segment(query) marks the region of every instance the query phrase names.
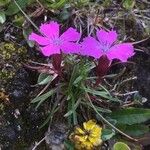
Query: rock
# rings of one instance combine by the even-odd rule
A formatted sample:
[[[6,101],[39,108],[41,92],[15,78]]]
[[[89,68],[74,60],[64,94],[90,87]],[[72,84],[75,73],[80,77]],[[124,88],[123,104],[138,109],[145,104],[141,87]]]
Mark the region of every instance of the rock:
[[[39,128],[45,120],[47,118],[45,118],[43,109],[40,109],[40,108],[37,110],[35,110],[34,106],[32,106],[28,107],[26,110],[22,110],[21,115],[22,113],[22,119],[24,123],[23,126],[23,131],[25,142],[30,143],[32,141],[34,141],[38,138],[36,137],[40,137],[44,135],[45,131],[42,127],[42,130],[41,128],[39,133],[39,129]]]
[[[135,90],[136,89],[140,92],[140,96],[141,95],[147,99],[149,100],[144,104],[145,106],[150,108],[150,91],[149,93],[150,85],[150,56],[148,54],[142,53],[137,53],[137,58],[136,63],[137,61],[137,67],[136,72],[135,74],[137,75],[137,79],[134,86],[135,86]]]
[[[11,150],[12,148],[12,147],[17,140],[18,136],[17,131],[16,131],[14,126],[12,125],[1,116],[0,117],[0,148],[3,150]]]
[[[11,83],[8,88],[9,98],[10,96],[10,102],[11,102],[15,105],[24,104],[22,103],[27,102],[27,99],[29,98],[27,98],[30,91],[30,87],[29,76],[28,72],[23,68],[22,68],[18,70],[14,78],[13,78]]]
[[[64,142],[66,139],[68,135],[68,133],[67,126],[64,124],[55,124],[51,130],[52,131],[47,132],[46,135],[46,140],[45,138],[47,149],[50,150],[63,150],[64,148]]]

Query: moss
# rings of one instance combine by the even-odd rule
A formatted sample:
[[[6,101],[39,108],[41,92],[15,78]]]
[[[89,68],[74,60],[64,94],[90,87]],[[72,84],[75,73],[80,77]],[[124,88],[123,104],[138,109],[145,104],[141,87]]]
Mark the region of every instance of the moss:
[[[17,55],[21,56],[19,55],[24,56],[22,55],[26,54],[27,51],[25,47],[21,46],[21,47],[16,46],[14,43],[6,43],[2,42],[0,45],[1,57],[2,55],[3,60],[9,60],[15,56]]]
[[[19,46],[16,44],[11,42],[7,43],[4,42],[0,43],[0,65],[1,63],[0,68],[0,80],[1,78],[0,83],[2,87],[4,87],[8,80],[8,79],[12,78],[17,70],[18,69],[22,66],[22,64],[27,58],[27,49],[23,46]]]

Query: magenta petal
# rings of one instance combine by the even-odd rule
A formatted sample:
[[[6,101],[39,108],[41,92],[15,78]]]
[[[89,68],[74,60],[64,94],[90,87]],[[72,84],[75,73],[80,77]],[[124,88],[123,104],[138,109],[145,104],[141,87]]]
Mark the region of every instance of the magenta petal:
[[[79,40],[80,37],[80,33],[77,32],[76,29],[75,29],[71,27],[61,35],[60,38],[66,41],[75,41]]]
[[[99,42],[92,37],[87,37],[85,38],[84,38],[83,42],[81,44],[82,48],[80,54],[83,55],[91,56],[95,58],[100,58],[98,57],[102,56],[102,51],[101,51],[99,46]]]
[[[123,62],[126,62],[128,58],[134,55],[134,48],[132,44],[128,43],[123,43],[125,44],[118,44],[114,46],[108,51],[107,56],[110,60],[114,59],[118,59]]]
[[[97,33],[97,37],[101,44],[106,44],[106,43],[110,45],[112,45],[117,39],[117,35],[116,31],[112,31],[106,32],[107,31],[100,29],[102,30],[98,30]]]
[[[70,42],[66,42],[62,44],[61,47],[62,52],[68,54],[79,54],[81,48],[79,44],[77,43]]]
[[[41,47],[40,48],[44,56],[49,56],[55,54],[60,54],[60,48],[53,45],[47,45],[49,46]]]
[[[42,45],[48,45],[49,43],[48,39],[44,37],[38,35],[34,33],[31,33],[29,36],[29,40],[35,41],[39,44]]]
[[[59,24],[56,22],[52,21],[49,23],[45,23],[40,26],[40,30],[42,33],[43,34],[48,37],[50,38],[55,37],[59,37]]]

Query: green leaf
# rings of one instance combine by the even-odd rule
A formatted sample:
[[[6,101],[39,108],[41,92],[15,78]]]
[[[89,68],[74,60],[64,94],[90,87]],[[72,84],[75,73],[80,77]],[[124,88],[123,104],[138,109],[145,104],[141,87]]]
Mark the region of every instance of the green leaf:
[[[82,76],[78,76],[80,77],[77,77],[73,83],[73,85],[77,85],[80,81],[82,81],[84,77]]]
[[[123,109],[116,111],[112,112],[110,115],[111,118],[117,121],[118,124],[129,124],[127,125],[138,124],[144,122],[150,119],[150,109],[138,108],[126,108],[128,109]]]
[[[11,0],[0,0],[0,7],[7,5]]]
[[[74,145],[71,141],[67,140],[65,140],[64,144],[67,150],[74,150],[75,149]]]
[[[5,11],[6,15],[11,16],[19,12],[20,11],[14,2],[11,2],[8,6],[7,10]],[[28,0],[16,0],[16,1],[21,8],[23,9],[27,6],[28,2]]]
[[[49,5],[50,8],[57,9],[61,8],[66,4],[68,0],[58,0]]]
[[[71,115],[72,113],[73,115],[73,111],[75,111],[79,105],[80,104],[80,100],[78,100],[75,104],[74,106],[74,110],[72,110],[72,109],[67,112],[64,116],[65,117],[67,117]]]
[[[29,39],[29,35],[31,34],[32,30],[33,29],[29,28],[27,29],[23,29],[23,35],[27,42],[29,46],[30,47],[32,47],[30,48],[34,47],[34,42],[30,40]]]
[[[39,85],[43,85],[48,83],[48,82],[52,80],[52,76],[48,74],[42,73],[41,73],[38,78],[38,81],[37,81]]]
[[[5,12],[3,11],[1,11],[0,14],[0,23],[3,24],[6,20]]]
[[[102,3],[103,7],[110,7],[110,6],[112,3],[112,1],[110,0],[104,0],[103,5]]]
[[[116,102],[120,101],[116,98],[114,98],[110,95],[111,94],[105,91],[97,91],[93,89],[88,88],[84,88],[85,91],[91,94],[99,96],[103,98],[105,98],[112,101],[118,101]]]
[[[18,14],[14,16],[14,20],[13,21],[14,25],[21,27],[22,27],[22,25],[25,20],[24,16],[21,15],[23,14]]]
[[[132,136],[138,137],[143,135],[147,133],[149,133],[149,131],[150,131],[148,126],[140,124],[129,125],[125,125],[121,124],[123,125],[118,125],[117,127],[129,135]]]
[[[48,92],[38,97],[34,98],[31,102],[32,103],[41,102],[45,101],[48,97],[52,96],[56,91],[56,89],[53,89]]]
[[[135,5],[135,0],[124,0],[123,5],[123,7],[129,10],[131,10]]]
[[[111,110],[97,106],[94,105],[94,106],[97,110],[98,112],[105,113],[111,113]],[[87,105],[91,107],[92,108],[93,108],[90,103],[86,101],[87,102],[79,102],[82,104],[86,106]]]
[[[103,129],[102,132],[102,140],[105,141],[111,139],[115,134],[115,132],[111,129]]]
[[[118,142],[114,144],[113,149],[114,150],[131,150],[128,145],[122,142]]]

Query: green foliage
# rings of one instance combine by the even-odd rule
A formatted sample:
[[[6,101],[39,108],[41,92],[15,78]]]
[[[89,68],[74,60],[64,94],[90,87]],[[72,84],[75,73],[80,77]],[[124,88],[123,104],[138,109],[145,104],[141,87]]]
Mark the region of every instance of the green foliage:
[[[102,140],[105,141],[106,141],[112,138],[115,134],[115,132],[111,129],[106,129],[108,128],[102,130]]]
[[[44,6],[45,4],[45,7],[49,8],[47,9],[52,9],[57,10],[61,9],[66,5],[69,0],[43,0],[41,1]]]
[[[34,42],[28,39],[29,35],[31,34],[32,30],[33,29],[29,28],[27,29],[23,29],[23,35],[26,40],[28,45],[30,46],[28,47],[32,47],[30,48],[34,47]],[[22,20],[24,20],[24,18],[22,19],[22,15],[21,17],[15,20],[15,22],[19,23],[23,21]]]
[[[2,24],[6,21],[6,17],[4,11],[1,11],[0,14],[0,24]]]
[[[6,11],[5,10],[6,15],[11,16],[19,12],[20,11],[14,2],[13,2],[9,3],[9,4]],[[28,4],[28,0],[16,0],[16,1],[18,4],[22,9],[26,8],[27,4]]]
[[[8,4],[11,0],[0,0],[0,7],[2,7]]]
[[[127,109],[122,109],[115,111],[114,111],[109,115],[108,116],[112,119],[116,121],[115,125],[121,130],[127,134],[131,136],[139,137],[140,136],[144,135],[144,134],[149,132],[149,127],[143,124],[141,124],[150,119],[150,109],[138,108],[125,108]]]
[[[68,116],[68,122],[69,120],[70,124],[72,124],[72,120],[73,120],[73,124],[76,125],[77,123],[77,116],[76,109],[78,108],[73,106],[75,106],[76,105],[76,101],[78,101],[82,93],[84,93],[84,92],[81,88],[82,85],[84,85],[84,83],[87,77],[91,67],[92,67],[91,64],[87,63],[87,65],[84,61],[82,62],[81,60],[81,62],[75,65],[74,65],[72,73],[70,77],[70,79],[66,90],[66,94],[68,102],[68,114],[70,111],[70,109],[72,113],[70,114],[73,114]],[[77,107],[78,106],[79,105],[78,103]]]
[[[50,2],[52,3],[50,4],[48,4],[48,6],[49,8],[58,9],[62,8],[67,2],[69,0],[55,0]]]
[[[75,0],[77,1],[72,0],[72,3],[74,3],[76,7],[80,7],[78,8],[88,5],[90,2],[90,0]]]
[[[74,150],[75,149],[74,145],[71,141],[67,140],[64,142],[64,144],[67,150]]]
[[[122,142],[118,142],[114,144],[113,149],[114,150],[131,150],[128,145]]]
[[[123,125],[120,125],[116,126],[126,133],[131,136],[137,137],[142,136],[147,133],[149,133],[150,130],[148,126],[141,124],[127,125],[121,124]]]
[[[51,123],[54,115],[59,109],[58,102],[59,101],[55,101],[55,102],[49,113],[47,118],[44,122],[40,127],[40,128],[44,127],[48,122],[50,126]]]
[[[44,85],[52,81],[53,80],[53,76],[48,74],[42,73],[41,73],[38,78],[37,84],[38,83],[40,85]]]
[[[150,109],[138,108],[126,108],[128,109],[123,109],[112,112],[113,113],[109,116],[113,119],[116,120],[118,124],[124,124],[131,125],[135,124],[142,123],[150,119]]]
[[[135,5],[135,0],[123,0],[123,7],[127,9],[127,10],[131,10]]]
[[[109,7],[111,5],[112,1],[113,0],[104,0],[102,5],[105,7]]]
[[[111,113],[111,110],[109,109],[104,108],[97,106],[94,105],[94,106],[98,112],[103,113]],[[85,100],[84,102],[80,102],[85,106],[90,106],[88,107],[92,108],[91,104]]]
[[[32,103],[38,103],[36,107],[37,108],[46,100],[53,95],[56,91],[56,89],[52,89],[46,93],[41,95],[37,97],[32,100]]]
[[[112,97],[110,93],[107,91],[102,90],[104,89],[100,90],[102,91],[88,88],[84,88],[84,90],[88,93],[92,94],[93,95],[99,96],[106,99],[107,100],[118,102],[119,102],[119,99],[117,98]]]

